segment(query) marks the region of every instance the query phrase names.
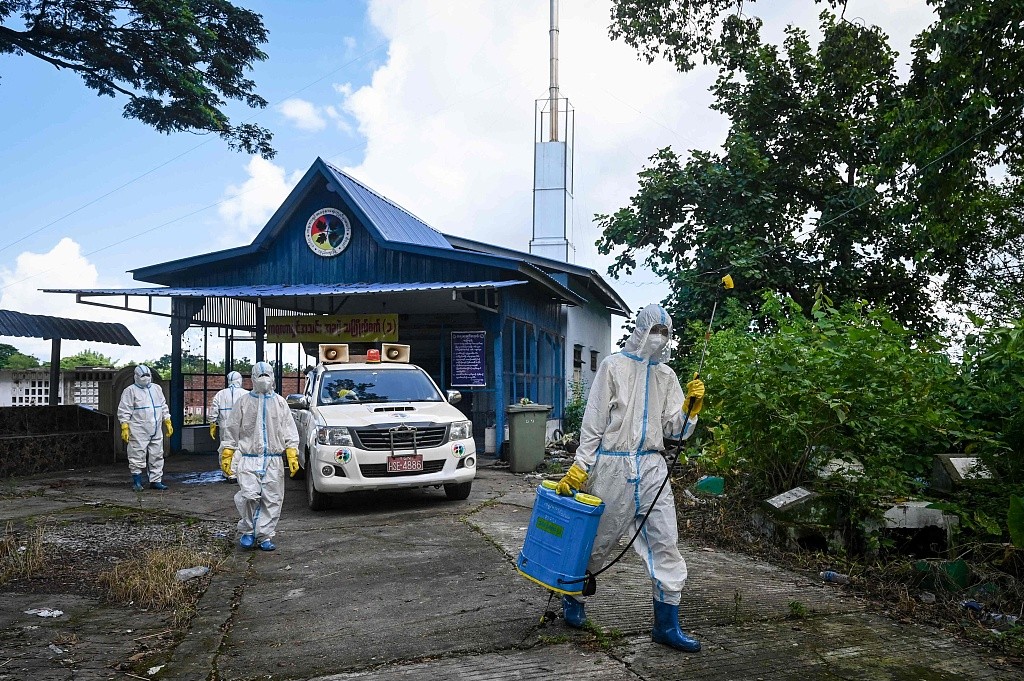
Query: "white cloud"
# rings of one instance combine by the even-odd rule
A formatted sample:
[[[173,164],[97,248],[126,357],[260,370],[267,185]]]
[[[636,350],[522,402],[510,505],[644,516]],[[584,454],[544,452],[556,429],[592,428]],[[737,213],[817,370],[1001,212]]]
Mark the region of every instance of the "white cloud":
[[[311,102],[296,98],[284,100],[277,108],[283,116],[300,130],[307,132],[318,132],[326,128],[326,122],[319,108]]]
[[[248,178],[239,185],[229,185],[224,192],[226,200],[218,206],[219,215],[230,227],[222,231],[218,247],[223,248],[249,244],[273,213],[281,204],[301,177],[303,171],[295,171],[289,177],[284,168],[258,156],[252,156],[246,167]]]
[[[389,40],[389,55],[368,84],[351,92],[351,85],[334,85],[367,144],[363,162],[346,170],[443,231],[527,251],[531,236],[535,99],[546,96],[548,84],[548,3],[484,3],[473,0],[451,0],[442,6],[407,0],[370,0],[370,23]],[[664,60],[646,65],[628,45],[608,39],[610,1],[560,4],[560,89],[575,108],[575,205],[572,239],[576,246],[576,262],[604,272],[611,259],[597,255],[594,243],[599,235],[592,218],[595,213],[610,213],[625,205],[637,188],[637,174],[654,151],[669,144],[681,153],[691,148],[716,149],[724,139],[728,121],[709,108],[715,72],[705,67],[682,75]],[[926,23],[931,11],[922,0],[872,0],[856,3],[857,16],[892,31],[899,49]],[[785,23],[796,22],[814,32],[820,8],[802,1],[773,7],[764,35],[777,40]],[[668,289],[642,270],[629,280],[611,283],[633,308],[664,297]]]
[[[82,254],[80,244],[65,236],[49,252],[41,253],[26,251],[17,256],[13,270],[6,268],[0,269],[0,308],[26,313],[99,321],[123,323],[142,345],[138,347],[64,340],[61,344],[61,356],[69,356],[86,349],[91,349],[113,358],[121,363],[156,358],[170,352],[169,321],[162,318],[77,304],[71,294],[42,293],[38,288],[120,288],[133,287],[139,284],[128,279],[101,279],[94,264]],[[11,344],[25,353],[49,361],[51,341],[21,337],[0,337],[0,342]]]

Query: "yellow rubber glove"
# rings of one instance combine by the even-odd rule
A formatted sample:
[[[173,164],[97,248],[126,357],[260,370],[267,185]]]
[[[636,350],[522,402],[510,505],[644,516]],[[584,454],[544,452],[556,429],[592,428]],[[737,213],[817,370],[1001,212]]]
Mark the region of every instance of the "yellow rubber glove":
[[[575,491],[581,490],[589,475],[581,467],[574,463],[559,481],[556,490],[559,495],[568,496],[572,496]]]
[[[165,435],[168,437],[172,436],[174,431],[173,430],[171,419],[167,419],[163,421]]]
[[[209,428],[209,432],[211,439],[216,440],[217,438],[217,423],[211,423]]]
[[[703,399],[705,395],[705,387],[703,382],[699,379],[695,372],[694,379],[686,384],[686,396],[684,400],[682,409],[683,413],[691,417],[696,416],[701,411]]]
[[[221,453],[221,469],[226,477],[232,477],[233,473],[231,467],[234,450],[228,448],[224,448]]]
[[[121,438],[124,443],[128,443],[130,438],[129,426],[128,422],[120,424],[121,432]]]
[[[285,454],[289,471],[292,478],[299,472],[299,463],[296,448],[285,448]]]

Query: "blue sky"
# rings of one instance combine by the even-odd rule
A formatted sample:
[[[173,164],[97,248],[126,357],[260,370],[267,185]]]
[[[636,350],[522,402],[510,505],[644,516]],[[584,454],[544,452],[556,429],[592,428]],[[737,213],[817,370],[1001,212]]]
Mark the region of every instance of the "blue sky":
[[[169,353],[170,341],[164,319],[76,305],[72,296],[39,293],[40,288],[135,286],[127,269],[248,243],[317,155],[333,162],[442,231],[527,250],[532,206],[533,107],[547,91],[548,0],[502,3],[473,0],[237,1],[262,15],[270,34],[267,59],[251,74],[270,106],[258,112],[234,103],[228,109],[234,123],[249,119],[273,130],[278,155],[271,163],[230,151],[218,137],[180,133],[168,136],[122,116],[123,100],[97,96],[74,75],[27,56],[0,55],[0,309],[124,322],[143,343],[142,349],[65,342],[65,355],[90,347],[125,362]],[[725,137],[726,121],[708,109],[712,71],[678,74],[667,64],[646,65],[626,46],[607,39],[609,0],[561,2],[560,69],[562,90],[576,110],[576,197],[572,238],[577,248],[577,262],[603,272],[610,261],[596,254],[593,214],[611,212],[627,203],[645,159],[660,147],[716,149]],[[848,14],[889,29],[906,63],[908,38],[926,24],[931,14],[923,0],[851,0]],[[767,34],[778,33],[786,22],[813,28],[820,7],[806,0],[772,2]],[[667,290],[648,272],[612,284],[634,308],[663,298]],[[48,341],[0,337],[29,353],[48,358]]]

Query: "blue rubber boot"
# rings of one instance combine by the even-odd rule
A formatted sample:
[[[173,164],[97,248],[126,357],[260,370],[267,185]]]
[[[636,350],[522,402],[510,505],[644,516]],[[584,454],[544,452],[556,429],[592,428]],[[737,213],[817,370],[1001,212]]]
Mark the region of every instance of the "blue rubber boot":
[[[137,492],[141,492],[143,489],[143,482],[141,472],[136,474],[132,474],[132,483],[133,491]]]
[[[653,641],[686,652],[700,652],[701,644],[696,640],[687,636],[680,628],[678,617],[678,605],[673,605],[653,600],[655,621],[652,636]]]
[[[259,544],[259,548],[263,551],[272,551],[276,550],[276,546],[269,538]]]
[[[562,600],[563,614],[566,624],[574,628],[578,629],[583,627],[586,620],[585,606],[584,603],[564,594]]]
[[[247,549],[252,548],[255,542],[255,538],[253,534],[246,534],[241,536],[239,540],[239,544],[242,548]]]
[[[155,481],[150,483],[150,488],[153,489],[163,491],[169,489],[168,486],[160,481]]]

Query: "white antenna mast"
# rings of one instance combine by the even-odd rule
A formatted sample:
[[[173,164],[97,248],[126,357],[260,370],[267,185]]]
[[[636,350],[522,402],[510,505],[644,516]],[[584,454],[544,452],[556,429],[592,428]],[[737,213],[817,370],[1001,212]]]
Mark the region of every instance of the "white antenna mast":
[[[550,62],[549,108],[550,118],[550,141],[559,141],[559,96],[558,73],[558,38],[559,34],[558,21],[558,0],[550,0],[550,23],[549,40]]]

